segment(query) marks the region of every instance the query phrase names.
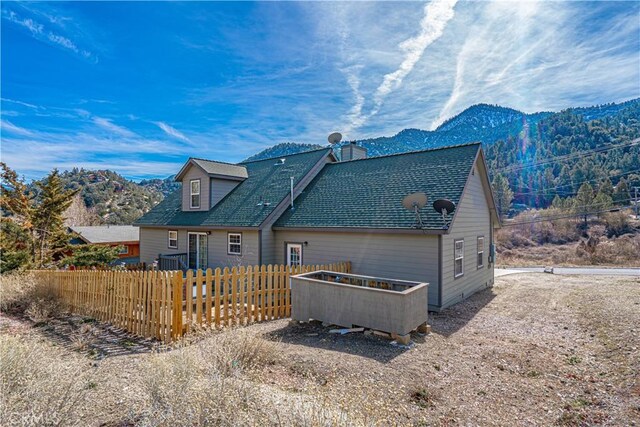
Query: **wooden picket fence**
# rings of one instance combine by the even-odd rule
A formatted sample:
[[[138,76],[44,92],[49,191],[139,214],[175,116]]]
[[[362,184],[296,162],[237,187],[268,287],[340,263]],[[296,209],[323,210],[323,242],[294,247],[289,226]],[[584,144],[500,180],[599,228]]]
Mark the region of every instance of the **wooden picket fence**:
[[[309,265],[292,267],[280,265],[237,267],[184,273],[180,271],[79,271],[39,270],[33,272],[41,286],[48,287],[67,305],[72,313],[91,317],[114,325],[138,336],[170,342],[193,330],[204,328],[219,328],[290,317],[291,306],[289,276],[319,270],[326,270],[349,273],[351,269],[350,261],[323,265]]]

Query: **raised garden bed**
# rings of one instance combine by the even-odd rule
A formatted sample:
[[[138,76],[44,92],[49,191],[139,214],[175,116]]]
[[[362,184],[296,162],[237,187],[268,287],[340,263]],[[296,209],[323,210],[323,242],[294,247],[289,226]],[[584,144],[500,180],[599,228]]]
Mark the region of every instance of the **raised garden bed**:
[[[425,326],[428,318],[428,283],[415,282],[326,271],[325,270],[291,276],[292,319],[300,321],[316,320],[349,328],[356,326],[369,328],[390,333],[402,342],[408,342],[409,332]]]

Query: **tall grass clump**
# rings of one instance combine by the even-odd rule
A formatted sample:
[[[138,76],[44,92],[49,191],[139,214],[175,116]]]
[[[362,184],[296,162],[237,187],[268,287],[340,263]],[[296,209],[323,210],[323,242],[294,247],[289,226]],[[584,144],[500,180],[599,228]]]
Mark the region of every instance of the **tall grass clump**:
[[[49,288],[39,281],[32,274],[18,273],[0,275],[0,310],[12,314],[26,316],[36,323],[45,322],[50,319],[57,317],[65,311],[65,307],[56,294]]]
[[[68,426],[79,425],[78,411],[89,388],[90,375],[81,361],[57,348],[34,339],[11,335],[0,335],[0,426]]]
[[[252,335],[242,330],[234,330],[221,333],[204,333],[197,341],[187,342],[170,352],[153,354],[144,368],[142,388],[147,405],[143,415],[144,423],[150,425],[181,425],[208,426],[257,425],[269,417],[272,408],[264,407],[259,389],[244,378],[245,374],[273,362],[276,354],[275,344]]]
[[[138,421],[141,425],[166,426],[222,426],[255,425],[305,426],[354,425],[366,425],[366,423],[351,421],[351,414],[338,402],[317,402],[313,396],[294,395],[256,380],[270,366],[279,362],[277,344],[243,329],[232,329],[219,333],[204,333],[194,342],[186,343],[169,352],[153,354],[143,368],[141,389],[146,406]]]

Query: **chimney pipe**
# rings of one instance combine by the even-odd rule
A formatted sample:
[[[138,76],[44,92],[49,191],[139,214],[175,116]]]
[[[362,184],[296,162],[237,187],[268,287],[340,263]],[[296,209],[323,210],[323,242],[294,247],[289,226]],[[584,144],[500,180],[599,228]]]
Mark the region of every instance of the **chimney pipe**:
[[[293,211],[294,207],[294,176],[290,177],[290,190],[291,204],[291,208]]]

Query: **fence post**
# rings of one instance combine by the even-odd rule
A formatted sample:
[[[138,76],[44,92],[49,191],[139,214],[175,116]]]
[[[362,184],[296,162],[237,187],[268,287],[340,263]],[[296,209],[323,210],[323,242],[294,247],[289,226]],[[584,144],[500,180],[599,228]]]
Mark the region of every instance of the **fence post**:
[[[182,315],[182,296],[183,280],[183,276],[181,271],[175,271],[173,274],[173,290],[172,294],[173,304],[173,308],[172,337],[175,340],[179,339],[182,335],[183,320]]]

